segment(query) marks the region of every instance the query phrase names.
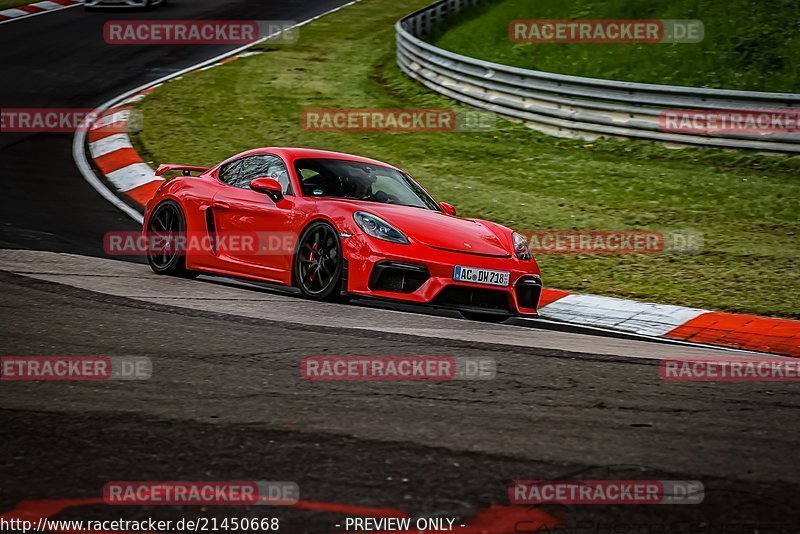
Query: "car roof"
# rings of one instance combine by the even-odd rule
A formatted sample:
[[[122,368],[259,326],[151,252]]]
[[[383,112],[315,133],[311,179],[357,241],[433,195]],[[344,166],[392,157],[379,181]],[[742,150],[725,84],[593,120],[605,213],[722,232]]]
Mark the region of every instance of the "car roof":
[[[244,152],[226,160],[226,162],[246,156],[262,154],[274,154],[283,158],[287,164],[292,165],[296,159],[341,159],[363,163],[378,165],[386,167],[403,172],[402,169],[378,160],[345,153],[323,150],[307,148],[289,147],[263,147]]]

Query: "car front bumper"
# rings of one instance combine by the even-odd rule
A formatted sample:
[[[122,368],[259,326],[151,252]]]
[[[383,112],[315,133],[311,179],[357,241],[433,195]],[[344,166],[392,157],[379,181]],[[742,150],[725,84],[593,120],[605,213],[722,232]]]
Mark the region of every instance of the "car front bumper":
[[[538,302],[542,287],[538,267],[534,260],[519,260],[515,257],[491,257],[474,254],[440,250],[416,242],[406,245],[385,242],[359,234],[342,238],[343,255],[347,263],[346,290],[348,294],[475,312],[500,315],[520,315],[536,317]],[[509,285],[505,287],[458,281],[453,279],[455,266],[461,266],[510,272]]]

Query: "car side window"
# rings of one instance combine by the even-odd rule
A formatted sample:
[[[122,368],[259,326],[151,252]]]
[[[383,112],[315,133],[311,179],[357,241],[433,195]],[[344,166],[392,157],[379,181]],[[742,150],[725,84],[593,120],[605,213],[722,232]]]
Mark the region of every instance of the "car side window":
[[[293,195],[293,193],[287,169],[282,160],[279,157],[271,156],[267,159],[271,160],[266,165],[265,171],[261,176],[272,178],[279,182],[282,186],[284,195]]]
[[[238,160],[239,166],[226,175],[227,167],[220,174],[221,180],[232,186],[246,189],[249,188],[250,182],[256,178],[265,177],[273,178],[281,184],[285,195],[291,195],[293,194],[287,169],[280,158],[271,155],[253,156]]]
[[[225,183],[232,185],[235,181],[238,175],[241,165],[242,160],[236,160],[223,166],[219,173],[219,179]]]

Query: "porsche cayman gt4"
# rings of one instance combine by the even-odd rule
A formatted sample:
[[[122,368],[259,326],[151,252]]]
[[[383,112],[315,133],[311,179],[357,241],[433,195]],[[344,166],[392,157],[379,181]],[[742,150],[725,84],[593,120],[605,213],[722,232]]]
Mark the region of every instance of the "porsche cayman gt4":
[[[456,309],[468,318],[492,321],[515,315],[535,316],[542,285],[539,270],[522,235],[494,222],[458,217],[452,205],[437,201],[404,170],[375,160],[347,154],[299,148],[262,148],[241,153],[210,169],[180,165],[161,165],[155,174],[181,170],[183,175],[166,181],[146,206],[144,232],[149,238],[169,236],[148,250],[148,262],[155,273],[190,277],[202,273],[238,277],[293,286],[310,299],[325,300],[367,297]]]

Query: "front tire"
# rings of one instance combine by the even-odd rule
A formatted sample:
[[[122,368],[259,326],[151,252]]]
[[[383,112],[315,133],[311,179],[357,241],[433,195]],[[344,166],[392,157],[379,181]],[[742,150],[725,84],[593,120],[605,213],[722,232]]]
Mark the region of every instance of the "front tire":
[[[151,214],[148,220],[146,229],[149,243],[154,243],[153,237],[161,235],[169,238],[163,240],[165,246],[155,246],[149,245],[147,255],[148,263],[153,271],[157,274],[193,278],[199,274],[186,268],[186,260],[185,253],[173,243],[175,238],[186,238],[187,230],[186,220],[182,210],[176,201],[168,200],[158,205]]]
[[[303,233],[299,241],[294,263],[294,279],[297,286],[305,297],[315,300],[335,301],[340,299],[342,280],[343,264],[341,248],[341,241],[337,230],[327,222],[319,221],[311,224]]]

